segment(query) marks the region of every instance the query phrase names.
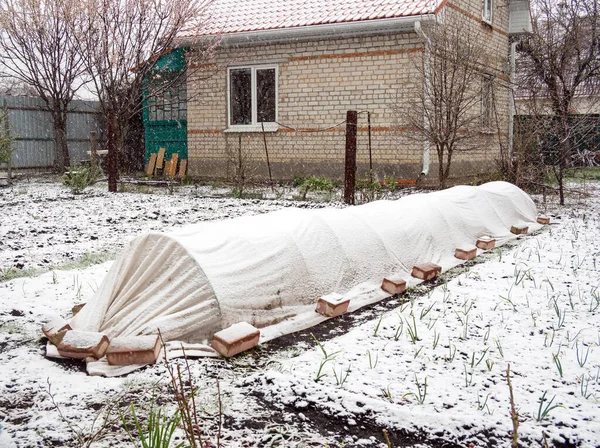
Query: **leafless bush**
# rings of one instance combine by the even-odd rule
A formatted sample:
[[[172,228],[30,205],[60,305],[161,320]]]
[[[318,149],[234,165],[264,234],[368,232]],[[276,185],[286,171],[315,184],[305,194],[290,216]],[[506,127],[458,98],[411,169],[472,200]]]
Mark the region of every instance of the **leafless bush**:
[[[533,19],[533,33],[522,38],[518,46],[519,56],[517,60],[518,85],[523,101],[519,114],[526,115],[530,123],[529,129],[541,153],[540,163],[551,169],[558,183],[560,203],[564,205],[564,171],[578,161],[585,163],[599,149],[582,143],[589,140],[590,134],[595,132],[596,126],[585,116],[599,104],[600,96],[600,6],[596,0],[574,0],[563,2],[552,0],[535,0],[532,5]]]

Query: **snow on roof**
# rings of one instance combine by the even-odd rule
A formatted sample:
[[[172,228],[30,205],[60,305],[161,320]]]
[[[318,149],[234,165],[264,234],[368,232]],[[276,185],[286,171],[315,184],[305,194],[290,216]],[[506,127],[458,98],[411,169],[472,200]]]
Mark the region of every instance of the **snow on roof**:
[[[192,37],[301,27],[306,26],[333,24],[405,17],[433,13],[443,0],[241,0],[214,0],[203,15],[201,26],[190,24],[180,37]]]

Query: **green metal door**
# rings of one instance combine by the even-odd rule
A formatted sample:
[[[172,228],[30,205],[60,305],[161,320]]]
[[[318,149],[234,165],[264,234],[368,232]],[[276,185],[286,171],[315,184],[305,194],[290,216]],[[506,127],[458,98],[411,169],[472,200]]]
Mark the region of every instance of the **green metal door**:
[[[146,163],[149,160],[150,154],[155,153],[162,147],[166,149],[166,158],[170,159],[173,153],[177,153],[180,160],[187,159],[187,120],[157,120],[145,123],[145,150]]]
[[[177,153],[180,160],[188,158],[187,149],[187,94],[185,74],[185,55],[183,49],[178,48],[160,57],[156,63],[155,73],[150,78],[146,80],[144,92],[145,98],[143,115],[145,139],[145,158],[147,163],[151,154],[155,153],[163,146],[166,150],[166,159],[171,158],[172,154]]]

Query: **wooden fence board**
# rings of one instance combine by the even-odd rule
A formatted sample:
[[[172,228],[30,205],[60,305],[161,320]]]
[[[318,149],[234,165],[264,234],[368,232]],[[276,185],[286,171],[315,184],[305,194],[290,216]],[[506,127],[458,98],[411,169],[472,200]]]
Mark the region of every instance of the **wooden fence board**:
[[[163,165],[164,161],[165,153],[166,152],[165,148],[159,148],[156,164],[156,170],[163,169],[163,174],[164,172]]]
[[[177,171],[178,157],[179,157],[178,153],[173,153],[172,156],[168,172],[168,176],[171,178],[175,177],[175,175]]]
[[[147,176],[150,177],[154,174],[157,159],[157,155],[156,153],[152,153],[150,157],[150,158],[146,171]]]
[[[182,159],[180,162],[179,172],[178,175],[179,177],[183,177],[186,175],[187,163],[187,159]]]

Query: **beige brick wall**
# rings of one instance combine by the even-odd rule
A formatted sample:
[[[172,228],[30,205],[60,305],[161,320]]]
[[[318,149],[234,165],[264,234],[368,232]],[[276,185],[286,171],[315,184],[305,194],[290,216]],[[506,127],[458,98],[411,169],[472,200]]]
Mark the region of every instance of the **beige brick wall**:
[[[217,49],[210,64],[191,71],[188,83],[188,145],[190,174],[204,178],[228,178],[235,172],[241,156],[248,177],[257,180],[268,176],[263,133],[227,133],[227,66],[276,62],[279,70],[278,87],[278,122],[298,129],[311,130],[329,127],[344,120],[347,110],[371,111],[372,162],[379,176],[394,175],[400,178],[416,178],[421,171],[423,143],[408,136],[398,120],[397,105],[410,100],[422,86],[414,68],[415,61],[422,57],[422,42],[415,33],[278,44],[240,46]],[[341,178],[343,174],[345,139],[345,129],[343,125],[325,132],[293,132],[281,126],[277,132],[267,132],[266,139],[273,175],[277,179],[290,179],[296,176],[323,175]],[[447,20],[465,20],[489,35],[490,63],[494,73],[501,73],[507,60],[508,38],[503,30],[508,30],[507,7],[494,9],[494,29],[476,20],[476,11],[481,18],[481,5],[478,1],[466,2],[455,0],[462,8],[445,7]],[[498,134],[481,135],[482,145],[474,151],[457,154],[455,162],[476,171],[490,165],[480,163],[489,160],[491,153],[498,153]],[[368,168],[369,158],[366,114],[360,114],[359,122],[357,162],[362,173]],[[497,89],[498,116],[502,118],[501,128],[505,129],[508,98],[505,88]],[[431,161],[437,161],[432,148]],[[436,168],[432,162],[432,172],[435,178]]]
[[[448,3],[444,12],[446,19],[458,23],[466,28],[470,26],[470,32],[474,33],[473,37],[484,44],[486,49],[485,66],[481,69],[483,74],[493,77],[494,106],[495,110],[493,126],[485,132],[478,132],[475,138],[464,145],[465,147],[455,153],[454,161],[459,169],[453,172],[463,171],[462,165],[475,173],[495,170],[501,157],[506,157],[508,149],[509,96],[509,66],[508,5],[506,0],[494,0],[492,21],[491,25],[482,21],[482,0],[467,0],[461,1],[455,0]]]

